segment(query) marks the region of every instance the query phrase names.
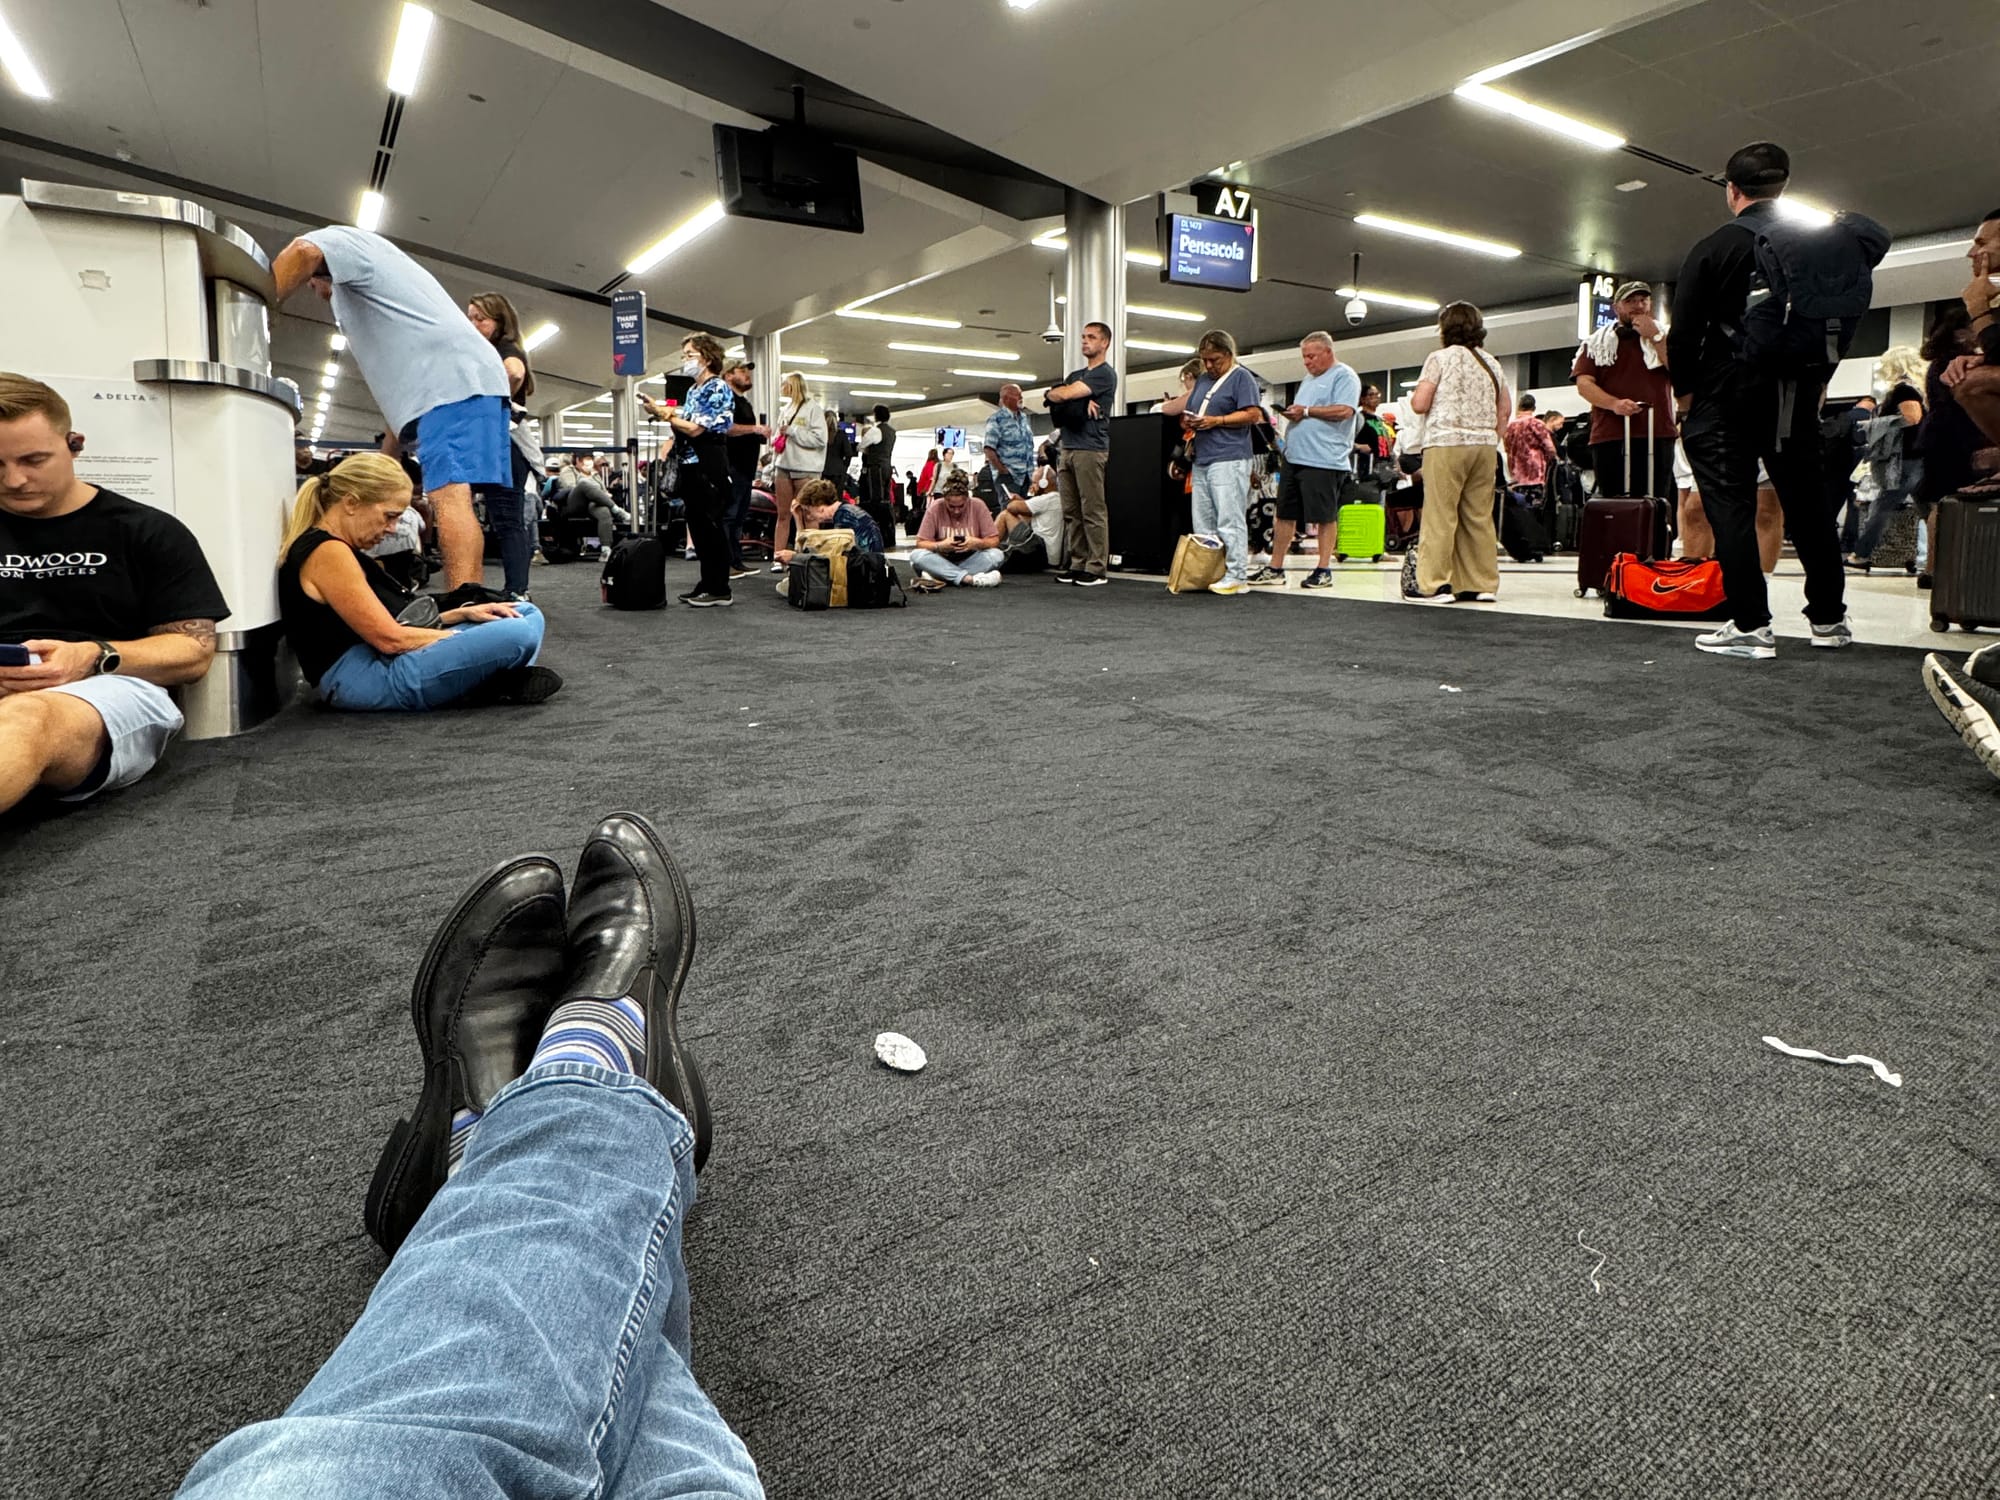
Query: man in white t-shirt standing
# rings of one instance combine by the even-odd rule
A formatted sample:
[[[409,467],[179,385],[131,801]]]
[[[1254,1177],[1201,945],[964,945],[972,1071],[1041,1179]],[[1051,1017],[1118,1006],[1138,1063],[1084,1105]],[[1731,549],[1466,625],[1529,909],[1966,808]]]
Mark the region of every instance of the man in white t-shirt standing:
[[[273,266],[280,301],[307,284],[327,301],[397,442],[414,449],[432,507],[450,592],[440,599],[446,609],[495,597],[481,587],[484,541],[473,507],[473,486],[511,483],[509,381],[501,357],[437,280],[386,238],[368,231],[336,225],[307,233],[286,246]]]

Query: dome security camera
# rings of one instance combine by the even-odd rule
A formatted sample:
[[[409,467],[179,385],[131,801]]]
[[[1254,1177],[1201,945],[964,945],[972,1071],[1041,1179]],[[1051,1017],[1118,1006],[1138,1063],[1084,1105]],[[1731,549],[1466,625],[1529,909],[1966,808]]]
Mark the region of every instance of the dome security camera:
[[[1044,342],[1052,345],[1062,343],[1064,338],[1064,332],[1060,326],[1052,322],[1049,327],[1044,330],[1041,337]]]
[[[1347,321],[1350,325],[1358,325],[1364,322],[1369,312],[1368,304],[1361,297],[1357,296],[1347,302],[1345,309],[1345,314]]]

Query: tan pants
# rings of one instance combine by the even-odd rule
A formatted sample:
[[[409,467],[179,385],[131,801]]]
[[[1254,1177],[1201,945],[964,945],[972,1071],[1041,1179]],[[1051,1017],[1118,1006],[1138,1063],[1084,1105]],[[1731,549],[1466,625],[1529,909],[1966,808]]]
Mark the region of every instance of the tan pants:
[[[1069,568],[1102,576],[1107,572],[1110,557],[1108,515],[1104,486],[1109,453],[1102,451],[1075,451],[1063,448],[1058,467],[1058,483],[1065,528],[1065,539]]]
[[[1476,447],[1428,447],[1421,456],[1424,493],[1416,582],[1421,593],[1430,594],[1445,586],[1456,592],[1497,592],[1499,579],[1495,503],[1497,450],[1490,446]]]

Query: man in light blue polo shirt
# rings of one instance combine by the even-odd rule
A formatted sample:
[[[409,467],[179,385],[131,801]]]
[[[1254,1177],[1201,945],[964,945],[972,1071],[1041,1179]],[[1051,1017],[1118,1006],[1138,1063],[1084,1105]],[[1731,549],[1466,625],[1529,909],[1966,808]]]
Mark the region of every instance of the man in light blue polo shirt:
[[[307,283],[328,302],[373,396],[401,445],[414,448],[433,511],[450,592],[440,598],[446,609],[498,597],[482,589],[484,538],[473,508],[473,486],[511,484],[509,380],[499,354],[437,280],[385,237],[355,228],[336,225],[304,234],[281,252],[273,266],[280,301]]]
[[[1353,368],[1336,360],[1332,335],[1317,330],[1301,340],[1300,353],[1307,375],[1284,413],[1290,425],[1284,441],[1284,463],[1269,567],[1258,570],[1248,581],[1255,586],[1283,586],[1286,580],[1285,561],[1300,523],[1317,526],[1317,566],[1300,585],[1315,590],[1332,586],[1339,509],[1351,474],[1353,444],[1362,384]]]
[[[996,510],[1004,509],[1009,498],[1027,498],[1034,467],[1035,439],[1030,422],[1023,409],[1023,391],[1019,385],[1010,383],[1002,387],[999,394],[1000,406],[986,426],[983,440],[985,461],[996,480]]]

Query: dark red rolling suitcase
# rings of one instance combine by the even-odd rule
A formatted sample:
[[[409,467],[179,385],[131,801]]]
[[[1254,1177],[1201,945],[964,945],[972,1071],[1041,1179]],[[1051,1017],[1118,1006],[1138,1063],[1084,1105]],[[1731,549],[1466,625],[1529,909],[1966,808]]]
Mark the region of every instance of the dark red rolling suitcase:
[[[2000,626],[2000,499],[1967,499],[1952,496],[1940,502],[1930,558],[1933,585],[1930,597],[1932,630],[1943,632],[1955,624],[1967,629],[1983,626]]]
[[[1592,498],[1583,507],[1577,538],[1578,570],[1577,598],[1594,590],[1603,595],[1613,558],[1622,551],[1642,561],[1652,561],[1658,556],[1658,538],[1665,534],[1664,500],[1647,498]],[[1625,417],[1625,491],[1632,490],[1631,417]],[[1649,414],[1646,483],[1650,487],[1653,474],[1651,420]]]

